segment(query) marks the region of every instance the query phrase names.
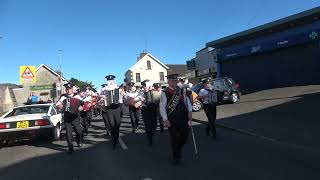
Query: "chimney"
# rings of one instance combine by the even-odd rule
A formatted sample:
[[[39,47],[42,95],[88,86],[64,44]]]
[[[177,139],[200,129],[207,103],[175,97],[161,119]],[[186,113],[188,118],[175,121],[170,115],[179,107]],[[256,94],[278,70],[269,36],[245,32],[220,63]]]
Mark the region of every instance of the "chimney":
[[[139,57],[137,57],[137,61],[138,61],[144,56],[149,53],[145,52],[147,51],[143,51],[142,54],[141,52]]]

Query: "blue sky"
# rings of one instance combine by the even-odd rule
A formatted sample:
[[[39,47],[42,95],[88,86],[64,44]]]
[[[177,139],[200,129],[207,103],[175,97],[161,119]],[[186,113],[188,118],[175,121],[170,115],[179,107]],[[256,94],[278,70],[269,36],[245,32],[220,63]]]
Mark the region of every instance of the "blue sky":
[[[83,80],[91,81],[98,87],[105,82],[104,77],[108,74],[116,74],[118,82],[122,82],[125,71],[134,64],[139,53],[145,49],[145,42],[147,38],[149,52],[166,64],[182,64],[195,56],[195,52],[203,48],[207,42],[229,35],[288,16],[320,5],[320,0],[267,0],[226,0],[222,1],[214,0],[197,0],[189,1],[160,0],[46,0],[0,0],[0,59],[1,64],[0,83],[19,83],[19,65],[33,65],[37,66],[44,63],[55,69],[59,68],[59,49],[63,49],[62,68],[66,78],[74,77]]]

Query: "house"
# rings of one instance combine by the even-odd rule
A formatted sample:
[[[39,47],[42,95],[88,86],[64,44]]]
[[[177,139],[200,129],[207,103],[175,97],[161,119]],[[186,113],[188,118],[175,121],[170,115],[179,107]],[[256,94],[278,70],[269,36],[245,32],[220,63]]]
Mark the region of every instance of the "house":
[[[14,88],[12,89],[14,98],[16,99],[17,105],[21,105],[26,102],[26,101],[32,91],[37,97],[38,95],[39,99],[45,102],[49,100],[54,101],[56,101],[59,96],[64,92],[64,87],[60,85],[66,83],[67,81],[63,76],[60,83],[60,77],[62,77],[58,73],[48,66],[44,64],[41,64],[36,70],[36,82],[34,83],[26,82],[28,83],[23,83],[21,88]]]
[[[168,74],[179,74],[180,77],[185,78],[185,75],[190,72],[187,68],[187,65],[185,64],[165,64],[169,67],[168,72]]]
[[[150,80],[151,83],[159,83],[163,84],[166,83],[167,79],[168,78],[166,78],[169,67],[164,64],[159,60],[149,53],[145,52],[142,52],[139,57],[138,57],[136,62],[125,74],[125,81],[128,82],[134,82],[137,86],[141,86],[141,82],[146,79]]]
[[[186,77],[191,83],[195,84],[206,78],[212,79],[217,77],[218,69],[217,56],[214,52],[214,48],[206,47],[196,52],[196,57],[188,61],[187,60],[187,64],[189,71],[190,72],[186,73]]]
[[[14,84],[10,84],[6,83],[7,84],[0,84],[0,113],[2,113],[8,111],[13,108],[16,104],[16,102],[13,96],[12,88],[16,88],[20,86]]]

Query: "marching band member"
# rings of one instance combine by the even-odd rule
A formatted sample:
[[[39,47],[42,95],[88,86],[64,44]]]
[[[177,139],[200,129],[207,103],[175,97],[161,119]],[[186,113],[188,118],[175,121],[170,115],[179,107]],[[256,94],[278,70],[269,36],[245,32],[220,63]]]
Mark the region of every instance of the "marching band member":
[[[101,113],[106,129],[106,135],[109,136],[110,134],[110,126],[107,118],[105,105],[106,97],[106,93],[105,88],[107,84],[103,84],[101,85],[102,89],[100,91],[98,99],[99,107]]]
[[[204,88],[200,90],[199,94],[198,94],[197,98],[203,102],[204,110],[208,120],[208,123],[206,129],[206,133],[208,137],[210,134],[210,129],[212,134],[213,139],[216,139],[216,130],[215,123],[217,111],[217,93],[213,88],[211,85],[209,80],[207,79],[206,79],[201,82],[204,84]]]
[[[85,95],[86,97],[90,97],[90,104],[89,102],[87,103],[91,105],[90,106],[88,110],[87,111],[87,117],[88,125],[91,126],[92,116],[93,108],[91,107],[93,107],[91,103],[92,99],[92,96],[96,95],[95,94],[92,89],[91,89],[89,85],[85,85],[87,86],[84,86],[85,90]]]
[[[159,107],[158,103],[159,104],[158,102],[157,105],[157,117],[159,124],[161,133],[162,132],[164,132],[164,126],[162,118],[160,114]],[[161,95],[162,90],[161,85],[160,83],[154,83],[153,86],[153,91],[154,91]]]
[[[152,90],[151,89],[151,85],[149,81],[150,80],[146,80],[141,83],[143,88],[142,90],[143,92],[142,102],[143,102],[141,110],[141,114],[144,121],[146,134],[147,136],[148,144],[151,146],[153,142],[153,138],[157,125],[157,105],[154,100],[153,95],[154,95]]]
[[[132,127],[132,133],[139,132],[139,124],[140,112],[140,108],[142,104],[141,99],[141,92],[137,91],[135,86],[134,88],[134,82],[130,82],[132,83],[128,83],[129,89],[127,93],[126,91],[126,98],[127,104],[129,107],[129,113],[131,121]]]
[[[72,154],[73,150],[73,145],[72,138],[73,140],[72,133],[72,128],[73,126],[76,134],[76,140],[79,147],[83,146],[82,145],[82,133],[78,112],[83,110],[83,108],[81,100],[77,98],[74,98],[73,84],[69,83],[67,83],[63,85],[66,89],[66,93],[62,94],[60,98],[56,104],[57,108],[63,111],[64,115],[64,117],[63,115],[66,131],[66,133],[69,150],[68,153]]]
[[[168,127],[169,132],[171,141],[171,145],[173,156],[173,162],[175,165],[179,164],[182,157],[182,149],[186,142],[188,137],[189,129],[190,124],[191,126],[192,114],[192,107],[190,99],[186,94],[185,90],[182,89],[177,86],[178,80],[178,74],[172,74],[167,76],[169,86],[162,92],[159,106],[161,115],[165,126]]]
[[[84,132],[83,134],[86,135],[88,135],[89,124],[91,124],[90,116],[91,106],[92,106],[91,101],[92,100],[91,96],[86,96],[86,95],[85,91],[81,91],[80,94],[81,97],[84,104],[83,111],[80,112],[80,116],[82,119],[83,128]]]
[[[119,98],[119,102],[121,113],[121,119],[123,116],[124,108],[123,99],[125,95],[124,87],[122,83],[119,87],[119,94],[120,94]]]
[[[119,89],[117,85],[116,85],[114,81],[115,77],[114,75],[108,75],[105,77],[107,80],[107,87],[106,85],[104,89],[105,99],[105,107],[106,113],[103,114],[107,120],[110,126],[110,130],[112,139],[113,149],[115,149],[118,142],[120,132],[121,118],[121,114],[119,102]]]

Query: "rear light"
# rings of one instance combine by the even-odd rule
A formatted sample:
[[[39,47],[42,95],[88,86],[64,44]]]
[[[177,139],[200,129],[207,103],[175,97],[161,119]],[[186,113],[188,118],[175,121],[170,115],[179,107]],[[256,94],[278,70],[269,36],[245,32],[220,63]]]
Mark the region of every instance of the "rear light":
[[[44,119],[40,120],[36,120],[35,122],[35,126],[44,126],[49,125],[49,121],[47,120],[42,120]]]
[[[236,88],[239,88],[240,86],[237,82],[235,85]]]
[[[5,123],[1,123],[0,125],[0,129],[6,129],[6,124]]]
[[[10,127],[10,123],[1,123],[0,125],[0,129],[9,129]]]

